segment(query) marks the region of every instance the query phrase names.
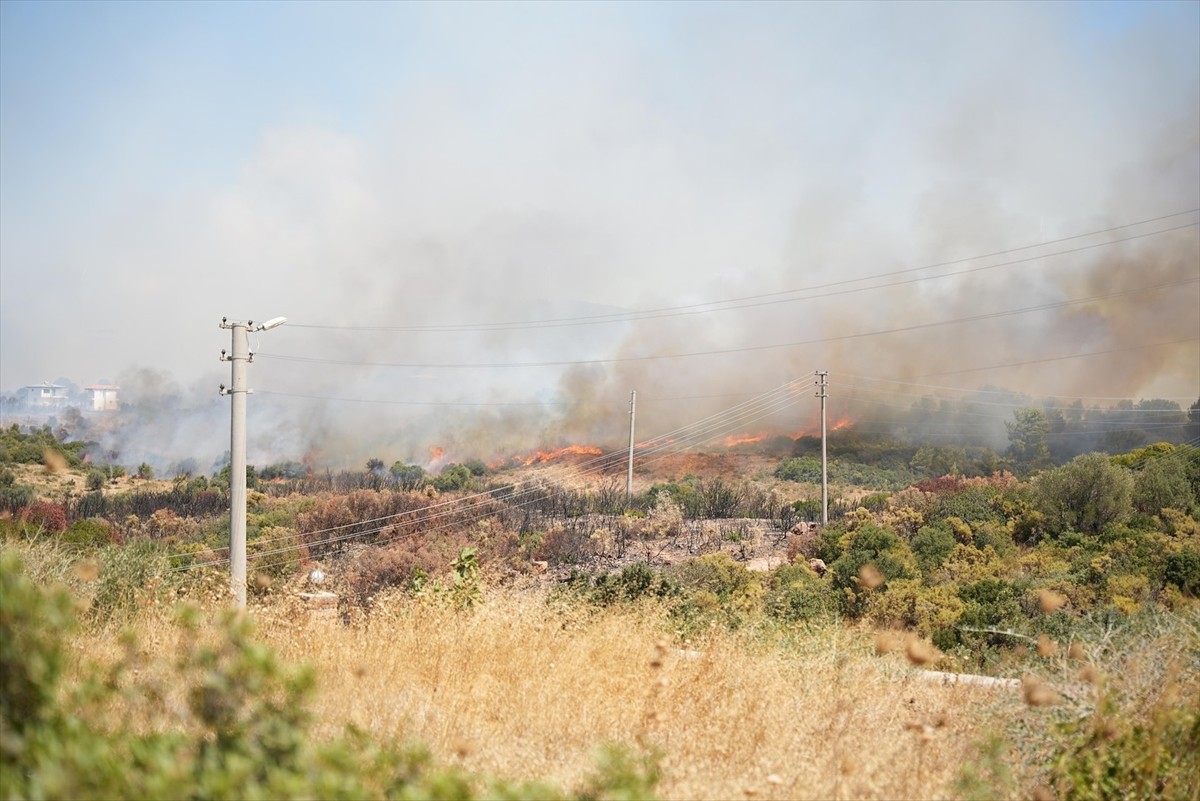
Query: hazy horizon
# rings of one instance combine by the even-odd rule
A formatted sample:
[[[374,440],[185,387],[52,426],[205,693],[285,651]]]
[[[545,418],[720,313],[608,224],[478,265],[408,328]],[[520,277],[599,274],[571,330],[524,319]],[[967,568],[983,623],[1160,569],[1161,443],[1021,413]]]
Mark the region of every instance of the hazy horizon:
[[[926,393],[998,388],[1101,405],[1117,398],[1172,398],[1186,408],[1200,392],[1200,3],[940,4],[911,3],[451,4],[402,3],[5,3],[0,14],[0,390],[66,377],[81,385],[111,380],[140,418],[122,429],[123,448],[204,462],[228,448],[227,366],[216,359],[230,341],[219,320],[288,316],[288,324],[252,338],[250,455],[317,454],[331,462],[417,457],[433,446],[509,453],[568,442],[621,442],[631,389],[639,392],[638,429],[657,436],[816,370],[830,370],[833,396],[900,405]],[[798,431],[816,414],[806,399],[761,423]]]

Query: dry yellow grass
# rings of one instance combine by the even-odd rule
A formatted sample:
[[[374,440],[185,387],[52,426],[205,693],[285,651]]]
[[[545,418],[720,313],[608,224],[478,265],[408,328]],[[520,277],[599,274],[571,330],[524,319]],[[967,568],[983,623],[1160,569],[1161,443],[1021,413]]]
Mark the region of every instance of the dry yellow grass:
[[[757,645],[746,637],[719,630],[687,649],[663,637],[663,621],[653,609],[596,613],[549,605],[540,593],[492,593],[487,604],[468,615],[427,603],[384,601],[365,621],[352,626],[308,620],[291,605],[259,610],[262,633],[287,659],[314,664],[321,678],[316,707],[318,735],[331,735],[350,722],[382,738],[421,739],[441,758],[507,778],[538,778],[572,786],[591,768],[594,749],[604,742],[636,743],[659,749],[663,755],[663,798],[945,798],[989,715],[1021,703],[1016,694],[964,687],[943,687],[918,680],[902,656],[875,656],[871,639],[833,626],[814,631],[798,651]]]
[[[1050,724],[1065,704],[1080,714],[1090,711],[1094,687],[1104,683],[1089,661],[1083,664],[1088,676],[1075,678],[1087,648],[1063,649],[1047,658],[1047,679],[1029,675],[1021,688],[934,684],[919,677],[909,638],[833,625],[776,634],[776,639],[718,628],[689,644],[672,637],[663,611],[652,606],[609,610],[549,602],[543,590],[491,590],[484,605],[469,613],[397,594],[347,624],[315,616],[294,593],[282,592],[252,608],[261,635],[287,662],[311,664],[318,674],[313,737],[331,739],[351,723],[381,740],[423,741],[438,758],[478,772],[515,780],[540,779],[571,788],[593,769],[597,746],[614,742],[656,750],[662,755],[662,799],[726,799],[953,798],[962,768],[978,760],[977,746],[991,735],[1021,734],[1022,747],[1004,759],[1014,781],[995,784],[993,795],[1025,797],[1040,780],[1051,753]],[[1186,667],[1197,643],[1182,622],[1147,640],[1145,655],[1118,653],[1104,672],[1121,677],[1121,691],[1135,707],[1146,707],[1165,686],[1180,686],[1183,698],[1195,691],[1197,676]],[[150,602],[133,623],[142,657],[135,665],[145,686],[161,687],[167,710],[187,705],[172,681],[172,661],[182,643],[167,603]],[[81,659],[114,662],[126,653],[114,631],[89,628],[71,638],[71,652]],[[212,618],[229,605],[223,581],[216,577],[193,588]],[[136,705],[118,713],[146,728],[170,728],[171,718]],[[1167,669],[1183,672],[1183,683],[1162,681]],[[209,626],[199,636],[215,639],[221,630]]]

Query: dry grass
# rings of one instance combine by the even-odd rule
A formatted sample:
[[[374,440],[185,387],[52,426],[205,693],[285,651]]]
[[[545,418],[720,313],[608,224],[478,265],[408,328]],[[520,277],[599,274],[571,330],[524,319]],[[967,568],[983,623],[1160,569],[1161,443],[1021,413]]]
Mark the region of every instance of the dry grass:
[[[313,619],[292,599],[256,609],[261,633],[287,660],[315,665],[321,678],[314,707],[317,737],[332,736],[351,723],[380,738],[424,741],[438,758],[509,779],[537,778],[572,787],[592,768],[595,747],[607,742],[638,744],[663,754],[663,798],[952,798],[953,782],[983,730],[1022,705],[1018,693],[967,687],[945,687],[920,681],[901,654],[876,656],[872,637],[831,625],[796,638],[797,646],[765,645],[723,629],[688,647],[663,637],[664,621],[655,609],[598,612],[549,604],[540,593],[511,591],[491,594],[486,605],[469,614],[401,598],[382,602],[364,619],[352,625]],[[139,624],[145,649],[170,656],[177,637],[164,614],[151,612]],[[77,652],[117,654],[112,635],[93,633],[79,639]]]
[[[400,594],[383,598],[349,625],[316,616],[295,594],[283,588],[271,599],[252,608],[262,636],[287,662],[311,664],[318,672],[314,736],[330,739],[351,723],[381,740],[422,740],[439,759],[508,779],[537,779],[577,787],[599,745],[612,742],[643,746],[661,753],[663,799],[724,798],[953,798],[962,767],[978,760],[977,746],[993,734],[1003,736],[1016,746],[1004,759],[1013,780],[996,783],[988,797],[1021,794],[1041,781],[1053,746],[1050,723],[1087,714],[1094,708],[1097,667],[1119,685],[1125,710],[1147,707],[1168,683],[1196,691],[1197,621],[1181,619],[1145,636],[1145,649],[1130,650],[1116,643],[1065,644],[1043,658],[1043,669],[1017,689],[935,684],[918,678],[911,638],[888,644],[868,630],[832,625],[765,635],[714,628],[699,642],[676,641],[661,609],[651,606],[610,610],[550,602],[542,589],[492,589],[484,605],[468,613]],[[150,603],[136,619],[142,675],[170,693],[171,662],[181,643],[167,603]],[[71,639],[73,654],[113,662],[123,654],[115,631],[89,629]],[[212,617],[229,604],[222,576],[192,588]],[[130,710],[147,728],[171,725]],[[71,573],[69,583],[88,583]]]

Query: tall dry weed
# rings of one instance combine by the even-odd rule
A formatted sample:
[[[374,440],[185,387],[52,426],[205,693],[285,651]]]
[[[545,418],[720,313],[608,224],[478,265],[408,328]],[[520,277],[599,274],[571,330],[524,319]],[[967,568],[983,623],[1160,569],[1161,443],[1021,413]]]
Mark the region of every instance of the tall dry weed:
[[[536,777],[563,785],[576,785],[591,767],[595,748],[606,742],[637,743],[662,753],[664,798],[949,798],[951,784],[981,722],[980,689],[935,686],[917,679],[902,656],[877,658],[868,639],[833,626],[808,631],[794,650],[765,645],[749,635],[715,629],[699,647],[664,639],[665,617],[653,605],[605,610],[551,605],[538,593],[493,592],[487,604],[470,613],[401,597],[380,598],[367,618],[351,626],[307,621],[292,611],[262,614],[263,633],[287,658],[313,663],[322,679],[315,709],[319,729],[330,735],[350,723],[381,737],[424,740],[437,755],[473,769],[508,777]]]

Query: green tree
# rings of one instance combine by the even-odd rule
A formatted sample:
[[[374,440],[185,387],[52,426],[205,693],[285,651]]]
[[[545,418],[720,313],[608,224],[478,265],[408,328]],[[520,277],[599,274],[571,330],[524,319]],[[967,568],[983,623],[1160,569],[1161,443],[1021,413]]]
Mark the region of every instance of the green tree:
[[[1026,473],[1047,467],[1050,463],[1047,436],[1050,429],[1050,424],[1043,409],[1033,408],[1014,410],[1014,421],[1006,423],[1010,445],[1007,454],[1013,461],[1018,471]]]
[[[404,489],[410,490],[419,489],[426,481],[426,471],[418,465],[410,465],[397,460],[390,468],[390,472],[399,486]]]
[[[1147,514],[1157,514],[1164,508],[1174,508],[1188,511],[1196,502],[1187,474],[1187,463],[1181,454],[1171,453],[1168,455],[1150,459],[1136,476],[1133,491],[1133,504],[1138,511]]]
[[[1112,464],[1105,454],[1091,453],[1077,457],[1064,466],[1042,472],[1033,479],[1034,505],[1044,516],[1046,531],[1054,537],[1070,531],[1097,536],[1106,526],[1126,521],[1133,512],[1133,476],[1128,470]]]
[[[433,484],[439,491],[449,491],[466,489],[473,477],[468,467],[460,464],[451,464],[444,468],[442,472],[433,480]]]

